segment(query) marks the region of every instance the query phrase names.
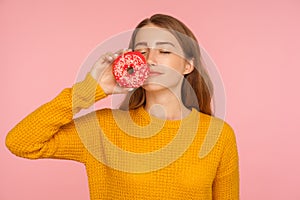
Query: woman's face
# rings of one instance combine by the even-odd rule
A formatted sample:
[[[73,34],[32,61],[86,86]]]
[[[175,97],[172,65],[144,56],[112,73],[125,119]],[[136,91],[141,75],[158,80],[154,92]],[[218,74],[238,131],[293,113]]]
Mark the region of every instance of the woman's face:
[[[158,27],[154,25],[146,25],[139,30],[136,36],[134,50],[140,52],[146,57],[147,63],[150,67],[150,73],[149,77],[145,82],[143,88],[147,91],[152,90],[167,89],[165,88],[171,89],[180,86],[180,88],[183,79],[183,75],[189,73],[193,70],[193,66],[184,58],[182,49],[179,43],[175,37],[168,31],[164,29]]]

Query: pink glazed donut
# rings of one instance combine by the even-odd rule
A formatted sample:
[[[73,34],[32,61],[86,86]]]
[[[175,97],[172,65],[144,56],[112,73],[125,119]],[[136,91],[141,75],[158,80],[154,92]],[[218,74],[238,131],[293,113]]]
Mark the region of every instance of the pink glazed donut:
[[[144,81],[148,78],[150,71],[149,66],[147,65],[145,57],[139,52],[128,52],[121,55],[115,59],[112,65],[113,74],[118,84],[123,87],[133,88],[137,88],[143,85]]]

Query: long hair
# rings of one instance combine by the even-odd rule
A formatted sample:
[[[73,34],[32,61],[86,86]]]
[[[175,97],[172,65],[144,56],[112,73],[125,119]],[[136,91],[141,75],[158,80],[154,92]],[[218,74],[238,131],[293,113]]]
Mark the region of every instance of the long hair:
[[[189,109],[194,108],[203,113],[210,115],[212,115],[211,103],[213,91],[213,86],[208,74],[203,64],[201,56],[200,51],[199,45],[196,38],[189,28],[183,23],[177,19],[171,16],[162,14],[156,14],[148,18],[147,18],[140,22],[135,29],[131,37],[129,48],[133,49],[135,45],[135,39],[139,29],[149,24],[152,24],[165,29],[172,33],[178,41],[184,53],[185,58],[188,59],[193,60],[194,69],[191,73],[184,75],[184,79],[182,84],[181,95],[183,104]],[[146,102],[145,91],[141,86],[132,92],[128,93],[121,105],[120,108],[124,110],[131,109],[135,109],[141,106],[144,106]]]

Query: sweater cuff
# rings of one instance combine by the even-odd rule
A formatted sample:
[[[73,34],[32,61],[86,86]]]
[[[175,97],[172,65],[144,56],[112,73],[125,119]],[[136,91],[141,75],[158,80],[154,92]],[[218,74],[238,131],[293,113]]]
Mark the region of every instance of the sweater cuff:
[[[84,108],[88,108],[92,105],[97,101],[106,97],[107,96],[96,80],[92,77],[90,73],[88,73],[83,81],[81,82],[76,83],[72,88],[72,107],[73,113],[77,113],[80,109]]]

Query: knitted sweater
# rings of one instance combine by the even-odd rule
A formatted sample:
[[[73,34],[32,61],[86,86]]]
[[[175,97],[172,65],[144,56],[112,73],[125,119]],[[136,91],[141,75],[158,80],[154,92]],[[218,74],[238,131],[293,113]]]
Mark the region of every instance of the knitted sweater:
[[[10,151],[18,156],[31,159],[45,158],[66,159],[78,161],[85,165],[87,173],[91,200],[102,199],[139,199],[149,200],[160,199],[196,200],[201,199],[205,200],[214,199],[220,200],[239,199],[239,179],[238,156],[234,132],[228,124],[221,120],[202,113],[193,109],[189,115],[181,120],[164,120],[156,118],[150,115],[141,107],[135,110],[125,111],[106,109],[99,110],[73,120],[73,114],[83,108],[87,108],[97,101],[107,96],[96,81],[88,74],[84,81],[77,83],[71,88],[64,89],[56,98],[40,107],[24,119],[11,130],[6,138],[6,144]]]

